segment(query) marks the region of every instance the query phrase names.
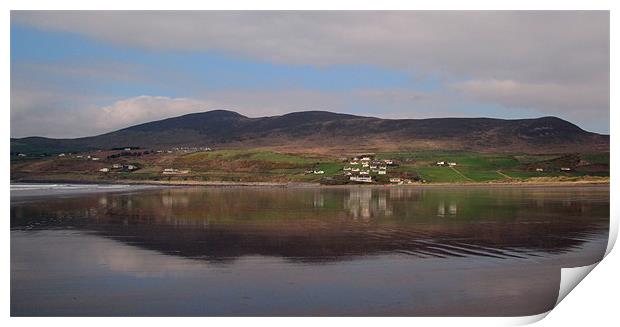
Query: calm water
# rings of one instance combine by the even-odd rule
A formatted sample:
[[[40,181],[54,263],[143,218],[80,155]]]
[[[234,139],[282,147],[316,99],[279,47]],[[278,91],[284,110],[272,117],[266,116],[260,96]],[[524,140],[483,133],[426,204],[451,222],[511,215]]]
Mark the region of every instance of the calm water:
[[[91,191],[11,190],[11,312],[13,316],[215,315],[532,315],[552,309],[559,289],[560,267],[589,265],[601,259],[606,248],[609,219],[609,186],[596,187],[526,188],[507,187],[411,188],[239,188],[99,189]]]

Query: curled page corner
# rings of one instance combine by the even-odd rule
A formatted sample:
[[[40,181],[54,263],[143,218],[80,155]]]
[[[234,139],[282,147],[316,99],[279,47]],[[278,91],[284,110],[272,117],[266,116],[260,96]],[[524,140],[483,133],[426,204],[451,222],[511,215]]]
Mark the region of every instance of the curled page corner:
[[[559,292],[555,307],[584,279],[598,264],[600,261],[591,265],[578,267],[568,268],[561,268],[561,279]]]

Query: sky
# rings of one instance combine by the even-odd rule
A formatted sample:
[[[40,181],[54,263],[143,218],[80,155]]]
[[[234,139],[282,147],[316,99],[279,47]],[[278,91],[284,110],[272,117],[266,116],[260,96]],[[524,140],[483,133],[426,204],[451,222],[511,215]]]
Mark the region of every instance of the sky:
[[[558,116],[592,132],[609,133],[610,93],[610,73],[609,12],[603,11],[222,11],[11,11],[11,137],[40,136],[67,138],[96,135],[141,123],[190,113],[220,109],[235,111],[250,117],[270,116],[299,111],[321,110],[385,118],[484,117],[513,119]]]

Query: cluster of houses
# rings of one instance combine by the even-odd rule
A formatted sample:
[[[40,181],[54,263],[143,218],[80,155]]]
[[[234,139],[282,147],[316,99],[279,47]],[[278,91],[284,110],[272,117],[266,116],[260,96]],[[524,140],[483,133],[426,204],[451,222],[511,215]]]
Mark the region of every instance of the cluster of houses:
[[[352,158],[348,163],[349,165],[343,168],[344,175],[349,178],[349,180],[353,182],[372,183],[373,181],[372,175],[387,175],[388,166],[394,165],[394,161],[389,159],[379,160],[374,159],[370,156],[362,156],[361,158],[357,157]]]
[[[158,150],[155,152],[160,153],[173,153],[177,152],[190,153],[206,151],[213,151],[211,147],[205,147],[176,147],[171,149],[165,150]]]
[[[435,163],[437,164],[435,165],[439,166],[443,166],[452,167],[457,166],[457,163],[455,162],[439,161]]]
[[[562,167],[561,166],[560,171],[564,172],[568,172],[572,171],[572,169],[568,167]],[[546,169],[542,168],[538,167],[540,168],[535,168],[535,171],[538,172],[544,172],[545,170]]]
[[[88,155],[85,156],[81,155],[77,155],[76,158],[89,160],[96,161],[100,161],[101,159],[101,158]],[[60,154],[59,156],[63,155],[64,157],[64,154]]]
[[[133,171],[138,169],[139,168],[135,165],[129,164],[122,164],[116,163],[111,166],[113,167],[106,167],[99,169],[99,173],[100,172],[106,173],[114,170],[119,171]]]

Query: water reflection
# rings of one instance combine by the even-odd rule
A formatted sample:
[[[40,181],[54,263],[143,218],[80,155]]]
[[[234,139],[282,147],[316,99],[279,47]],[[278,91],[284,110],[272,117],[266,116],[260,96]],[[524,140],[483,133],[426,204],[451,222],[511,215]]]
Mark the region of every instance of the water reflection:
[[[276,256],[295,261],[324,261],[347,260],[358,257],[391,253],[405,254],[416,258],[481,256],[500,258],[523,258],[570,251],[579,247],[588,238],[607,233],[609,217],[609,188],[560,188],[538,189],[502,188],[424,189],[390,188],[296,189],[190,188],[152,190],[128,194],[100,194],[32,201],[14,201],[11,205],[11,228],[18,229],[74,228],[87,231],[136,246],[175,255],[203,259],[215,262],[229,262],[243,256],[254,255]]]
[[[551,310],[557,298],[561,267],[589,265],[603,258],[609,221],[609,189],[605,187],[562,188],[391,188],[226,189],[184,188],[149,190],[130,193],[105,193],[46,198],[11,198],[11,314],[16,316],[65,315],[103,316],[266,315],[472,315],[532,315]]]

